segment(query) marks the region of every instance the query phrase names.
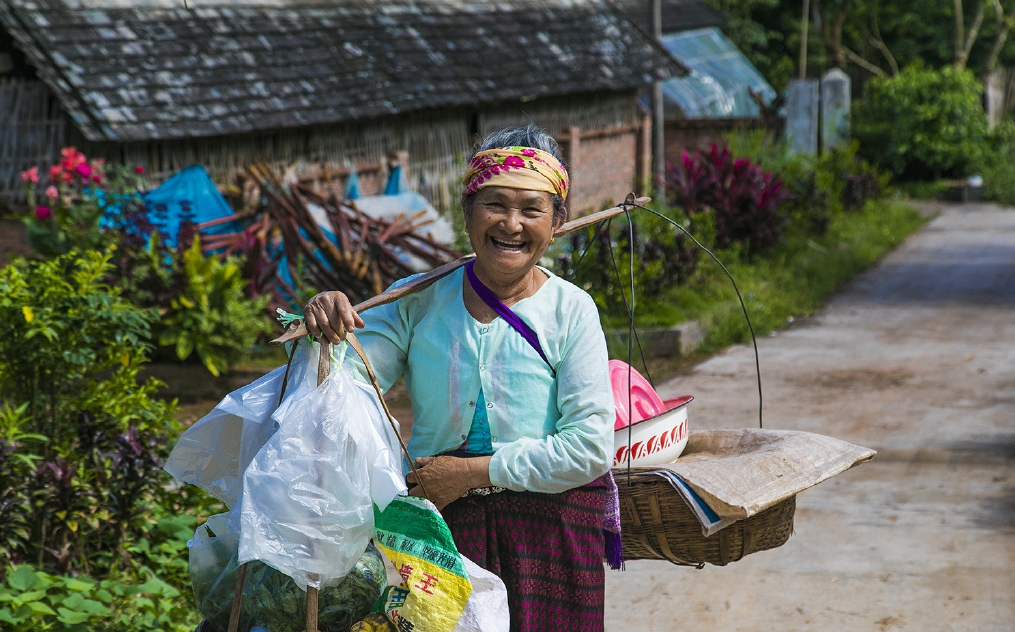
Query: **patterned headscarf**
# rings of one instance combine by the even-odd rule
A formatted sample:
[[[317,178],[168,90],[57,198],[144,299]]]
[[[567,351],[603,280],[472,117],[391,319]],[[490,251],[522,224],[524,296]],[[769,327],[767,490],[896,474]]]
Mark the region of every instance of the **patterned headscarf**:
[[[569,185],[568,174],[560,162],[549,153],[535,148],[514,146],[488,150],[477,153],[470,162],[463,180],[464,194],[469,195],[487,186],[494,186],[548,192],[566,199]]]

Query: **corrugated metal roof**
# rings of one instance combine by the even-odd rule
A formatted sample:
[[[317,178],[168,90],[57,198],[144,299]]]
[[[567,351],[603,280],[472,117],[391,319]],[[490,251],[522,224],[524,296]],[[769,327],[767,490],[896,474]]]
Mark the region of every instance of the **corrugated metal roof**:
[[[269,5],[236,4],[185,10],[182,6],[151,3],[103,8],[67,0],[0,0],[0,19],[88,139],[120,141],[214,136],[362,119],[436,107],[499,102],[575,93],[636,88],[657,79],[681,75],[685,70],[604,0],[509,0],[462,3],[433,0],[400,0],[395,2],[339,1],[323,4],[274,2]]]
[[[669,103],[675,104],[686,118],[734,118],[759,116],[760,110],[756,102],[750,97],[749,90],[759,94],[766,104],[771,104],[777,94],[756,68],[718,28],[713,27],[662,36],[662,44],[673,56],[690,69],[690,74],[681,78],[673,78],[662,82],[664,97]]]

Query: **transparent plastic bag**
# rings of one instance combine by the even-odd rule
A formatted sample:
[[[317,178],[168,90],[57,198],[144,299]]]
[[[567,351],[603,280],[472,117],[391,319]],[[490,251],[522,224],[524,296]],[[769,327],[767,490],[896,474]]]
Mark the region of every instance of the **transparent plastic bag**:
[[[399,440],[373,387],[355,380],[351,363],[343,363],[346,346],[337,347],[328,377],[317,386],[319,346],[304,339],[298,342],[282,404],[278,404],[285,368],[276,369],[255,382],[230,394],[210,413],[185,432],[171,454],[165,468],[179,480],[198,485],[237,510],[231,523],[238,536],[239,563],[259,560],[291,577],[302,590],[310,585],[319,589],[339,583],[365,552],[373,531],[373,504],[384,508],[394,497],[407,491],[402,471]]]
[[[242,475],[253,458],[279,426],[274,417],[287,410],[292,401],[306,394],[308,372],[312,371],[316,381],[316,363],[311,359],[307,344],[299,344],[291,365],[286,401],[279,407],[279,399],[286,367],[279,367],[250,384],[230,393],[210,412],[183,433],[163,468],[181,482],[193,484],[207,491],[231,508],[237,502],[242,486]]]
[[[237,560],[238,535],[230,527],[228,514],[220,514],[212,517],[197,529],[194,537],[189,543],[191,580],[198,607],[211,631],[226,630],[234,597],[239,565]],[[305,628],[306,610],[306,595],[289,576],[257,561],[248,563],[244,587],[239,629],[244,630],[257,625],[274,632],[300,632]],[[341,582],[320,591],[318,598],[318,627],[321,632],[346,632],[353,623],[368,614],[387,582],[383,558],[376,548],[370,545]]]
[[[301,367],[300,381],[293,383],[294,391],[274,415],[279,427],[245,468],[239,503],[239,562],[259,560],[290,576],[302,590],[309,585],[320,589],[337,583],[349,572],[366,549],[373,532],[373,506],[386,507],[394,497],[407,491],[402,471],[399,441],[373,388],[354,380],[351,367],[333,360],[331,372],[321,385],[317,386],[316,358],[319,348],[316,343],[303,362],[312,366]]]

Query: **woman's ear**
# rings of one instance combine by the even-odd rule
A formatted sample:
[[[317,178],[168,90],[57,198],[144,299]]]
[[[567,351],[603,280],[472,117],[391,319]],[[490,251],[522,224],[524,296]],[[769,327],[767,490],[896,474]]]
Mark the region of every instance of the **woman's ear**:
[[[564,217],[555,217],[554,221],[553,232],[555,233],[566,223]]]

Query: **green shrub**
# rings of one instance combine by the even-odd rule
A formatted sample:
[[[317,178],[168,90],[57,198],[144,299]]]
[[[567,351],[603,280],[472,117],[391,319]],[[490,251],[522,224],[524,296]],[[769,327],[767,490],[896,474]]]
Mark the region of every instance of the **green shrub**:
[[[989,135],[982,157],[972,170],[983,177],[984,194],[987,199],[1009,206],[1015,206],[1015,122],[1007,119],[994,128]]]
[[[149,342],[151,314],[133,306],[100,280],[109,272],[108,256],[93,252],[78,256],[74,252],[48,261],[22,262],[0,270],[0,392],[4,438],[0,487],[6,495],[3,509],[10,524],[27,526],[0,529],[8,540],[0,543],[9,561],[41,564],[62,573],[75,569],[105,573],[130,561],[122,545],[147,529],[144,513],[164,483],[159,467],[173,424],[174,405],[156,399],[157,381],[137,382]]]
[[[266,296],[248,299],[246,293],[248,283],[242,276],[239,262],[231,258],[224,260],[204,255],[201,251],[199,238],[195,238],[192,244],[180,254],[180,259],[173,272],[180,277],[181,292],[162,308],[160,321],[156,326],[159,345],[172,348],[177,358],[184,361],[194,353],[212,375],[218,375],[251,348],[262,333],[269,333],[275,329],[263,314],[270,298]]]
[[[631,228],[623,216],[619,216],[608,231],[605,227],[596,234],[596,227],[572,233],[565,242],[563,252],[555,261],[558,273],[589,292],[603,313],[622,318],[628,313],[627,304],[630,299],[630,268]],[[697,248],[684,234],[661,219],[636,208],[632,213],[632,224],[634,229],[635,283],[639,295],[654,295],[667,287],[684,283],[691,277],[698,263],[699,253]],[[693,223],[697,239],[711,243],[713,231],[708,214],[701,214]],[[674,208],[672,217],[683,225],[690,226],[692,221]]]
[[[56,575],[37,570],[29,565],[20,565],[11,570],[0,587],[0,629],[12,632],[34,632],[39,629],[67,632],[118,632],[124,630],[165,630],[180,632],[193,630],[199,618],[181,605],[179,590],[154,577],[144,582],[131,583],[110,579],[97,581],[86,576]]]
[[[968,166],[977,163],[987,134],[987,118],[981,103],[983,89],[971,71],[948,66],[938,70],[913,66],[905,68],[897,77],[873,78],[867,85],[862,99],[854,106],[852,116],[854,137],[860,142],[860,152],[867,160],[899,177],[910,179],[925,179],[965,175]]]

